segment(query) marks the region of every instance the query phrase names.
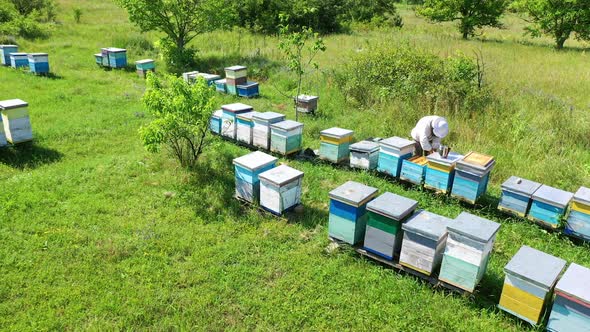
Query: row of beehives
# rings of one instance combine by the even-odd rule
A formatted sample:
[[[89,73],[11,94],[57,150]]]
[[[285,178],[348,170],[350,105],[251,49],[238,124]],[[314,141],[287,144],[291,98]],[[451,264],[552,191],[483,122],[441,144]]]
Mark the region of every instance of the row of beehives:
[[[16,144],[33,140],[29,116],[28,113],[28,103],[19,99],[0,101],[0,111],[1,115],[0,120],[0,148],[9,144],[7,143]]]
[[[424,276],[438,275],[440,281],[470,292],[474,290],[485,273],[500,225],[492,221],[464,212],[454,220],[422,210],[416,210],[417,201],[387,192],[378,197],[376,188],[350,181],[330,192],[329,236],[355,246],[360,245],[367,251],[411,269]],[[566,265],[564,260],[524,245],[504,268],[506,274],[498,308],[536,325],[544,322],[545,310],[553,302],[552,308],[547,328],[553,331],[588,331],[590,327],[590,288],[585,285],[590,276],[590,269],[572,263],[557,283]]]
[[[498,207],[499,210],[530,220],[552,229],[557,229],[562,226],[562,220],[567,215],[564,230],[565,234],[585,240],[590,241],[590,188],[580,187],[576,194],[524,179],[512,176],[507,181],[502,184],[502,194]]]
[[[47,75],[49,72],[49,68],[48,53],[22,53],[18,52],[18,45],[0,45],[0,60],[3,66],[10,66],[15,69],[22,68],[29,68],[29,71],[37,75]]]
[[[125,49],[109,47],[110,48],[102,48],[100,53],[94,55],[96,64],[102,67],[119,69],[127,67],[127,50]],[[143,59],[135,62],[136,67],[136,71],[139,76],[145,78],[148,72],[155,72],[155,61],[151,59]]]
[[[227,67],[224,69],[225,73],[225,77],[223,80],[220,75],[204,73],[202,73],[195,71],[183,73],[183,77],[186,82],[192,83],[199,77],[203,78],[210,86],[215,85],[217,91],[220,92],[247,98],[251,98],[259,96],[259,83],[247,80],[247,67],[237,65],[235,66]]]

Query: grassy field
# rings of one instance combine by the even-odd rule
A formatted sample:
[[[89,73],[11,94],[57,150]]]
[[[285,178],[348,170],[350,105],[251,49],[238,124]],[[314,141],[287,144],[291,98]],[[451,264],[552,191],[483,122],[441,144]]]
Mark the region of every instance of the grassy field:
[[[405,7],[402,11],[406,24],[401,31],[367,30],[327,37],[328,51],[318,59],[324,71],[312,74],[310,89],[321,96],[321,116],[305,118],[305,146],[319,148],[318,131],[335,125],[356,130],[356,137],[407,135],[415,120],[425,114],[390,102],[366,110],[345,101],[328,74],[346,61],[347,56],[381,43],[409,42],[441,55],[482,50],[487,66],[487,81],[504,106],[478,114],[448,114],[453,132],[448,141],[458,151],[476,150],[497,156],[490,194],[476,209],[371,174],[293,160],[281,161],[305,172],[303,193],[304,213],[281,221],[235,202],[231,159],[249,152],[226,142],[215,142],[195,172],[186,172],[165,154],[150,155],[140,145],[136,129],[149,120],[140,102],[145,83],[132,72],[98,70],[91,55],[106,45],[129,47],[129,60],[156,56],[155,51],[141,49],[143,40],[156,41],[155,34],[141,34],[127,21],[126,14],[110,2],[60,0],[58,25],[49,40],[19,41],[24,52],[48,51],[55,78],[40,78],[6,68],[0,68],[0,100],[18,98],[28,101],[36,140],[34,146],[0,151],[0,330],[109,330],[118,329],[189,330],[435,330],[466,331],[529,330],[528,326],[496,309],[503,281],[503,267],[523,244],[590,267],[590,246],[544,230],[520,219],[507,218],[495,211],[500,183],[513,173],[572,191],[583,185],[590,186],[590,125],[586,44],[570,41],[565,52],[554,52],[548,39],[532,40],[522,37],[522,24],[516,17],[506,17],[506,30],[490,30],[476,40],[463,41],[451,25],[428,25]],[[502,223],[488,272],[474,297],[464,297],[431,288],[417,279],[388,270],[345,249],[327,251],[328,191],[348,180],[355,180],[418,200],[421,208],[453,218],[464,209]],[[254,75],[264,79],[261,98],[251,101],[258,111],[280,110],[294,118],[288,102],[277,90],[292,87],[275,48],[276,40],[234,31],[202,35],[194,43],[201,49],[201,70],[219,70],[226,65],[241,63],[249,65]],[[75,24],[71,9],[76,6],[83,8],[82,24]],[[235,101],[230,97],[220,97],[219,104]]]

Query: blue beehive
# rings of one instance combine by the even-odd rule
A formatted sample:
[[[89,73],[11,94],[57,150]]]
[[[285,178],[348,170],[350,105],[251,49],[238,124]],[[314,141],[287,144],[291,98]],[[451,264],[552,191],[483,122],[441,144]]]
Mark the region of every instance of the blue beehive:
[[[498,207],[499,210],[504,212],[524,218],[527,214],[532,201],[532,195],[541,187],[540,183],[535,182],[513,176],[502,184],[502,193]]]
[[[330,201],[329,228],[329,236],[353,245],[363,240],[365,234],[367,218],[366,207],[368,202],[372,200],[377,194],[377,189],[353,181],[349,181],[341,186],[333,190],[329,193]]]
[[[221,134],[222,122],[222,114],[223,114],[222,110],[216,110],[212,115],[210,119],[210,129],[212,133],[219,135]]]
[[[428,162],[425,174],[425,180],[424,187],[433,190],[444,193],[450,192],[454,178],[455,172],[455,164],[465,156],[451,151],[445,159],[439,153],[434,153],[428,156],[427,157]]]
[[[590,331],[590,287],[587,286],[590,279],[590,269],[574,263],[572,263],[558,282],[555,288],[555,298],[547,326],[547,331],[558,332],[586,332]]]
[[[13,53],[17,53],[18,51],[18,46],[16,45],[0,45],[0,60],[2,65],[6,66],[10,66],[11,64],[10,54]]]
[[[387,174],[396,178],[400,176],[403,159],[404,160],[411,158],[415,149],[415,142],[413,141],[394,136],[390,138],[380,141],[380,149],[378,161],[378,171]]]
[[[532,199],[533,199],[528,218],[532,221],[536,222],[546,227],[552,228],[554,229],[559,227],[562,218],[565,214],[567,208],[574,194],[548,186],[543,185],[533,194]]]
[[[473,204],[486,192],[490,174],[495,164],[494,157],[474,152],[469,152],[465,157],[457,162],[455,168],[456,172],[453,182],[451,194],[454,197],[467,202]]]
[[[94,54],[95,59],[95,63],[100,66],[103,66],[103,54],[101,53],[96,53],[98,54]]]
[[[28,60],[29,66],[31,73],[38,75],[44,75],[48,74],[50,70],[49,66],[48,55],[47,53],[32,53],[28,55]]]
[[[108,66],[112,68],[123,68],[127,66],[127,53],[126,49],[116,48],[109,48],[107,49],[108,59]],[[103,62],[104,64],[104,59]]]
[[[235,169],[236,195],[239,198],[252,203],[258,202],[260,193],[260,182],[259,175],[264,172],[276,167],[276,163],[278,159],[274,157],[259,151],[255,151],[244,156],[234,159],[233,162]]]
[[[426,157],[422,156],[415,156],[409,159],[404,159],[402,162],[402,166],[400,175],[400,179],[417,185],[421,185],[424,183],[424,179],[426,170],[427,161]]]
[[[227,93],[226,84],[226,79],[222,79],[214,81],[214,83],[216,87],[216,91],[219,92],[223,93]]]
[[[14,68],[20,68],[27,67],[27,69],[29,65],[28,60],[28,54],[26,53],[11,53],[10,55],[10,59],[11,67]]]
[[[222,128],[221,135],[228,138],[235,140],[237,135],[237,115],[240,114],[252,111],[254,107],[240,103],[233,103],[235,104],[222,105]]]
[[[237,92],[238,96],[242,97],[251,98],[259,96],[259,84],[256,82],[247,81],[249,82],[245,83],[247,84],[237,85]]]
[[[574,194],[571,207],[564,232],[565,234],[574,236],[585,240],[590,241],[590,188],[582,187]]]

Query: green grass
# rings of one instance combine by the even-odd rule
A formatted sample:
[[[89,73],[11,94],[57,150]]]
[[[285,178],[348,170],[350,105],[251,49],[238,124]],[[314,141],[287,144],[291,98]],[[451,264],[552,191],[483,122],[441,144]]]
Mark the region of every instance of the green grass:
[[[588,88],[586,45],[571,41],[568,51],[555,53],[548,39],[531,41],[521,36],[521,22],[509,16],[507,30],[488,30],[482,39],[462,41],[451,25],[428,25],[406,8],[402,10],[407,25],[401,31],[371,30],[327,37],[328,51],[318,59],[326,72],[345,62],[348,55],[380,43],[410,42],[442,55],[461,50],[468,54],[480,48],[488,65],[487,80],[505,107],[471,115],[447,114],[454,128],[449,141],[457,151],[478,150],[498,157],[490,196],[474,210],[453,200],[398,184],[378,175],[293,160],[281,160],[305,172],[303,193],[304,213],[281,221],[235,202],[231,160],[248,151],[222,141],[206,153],[198,170],[190,173],[178,167],[175,161],[164,154],[151,155],[143,150],[136,131],[147,120],[140,102],[145,83],[133,73],[97,69],[92,54],[105,46],[141,45],[143,39],[156,40],[156,34],[141,35],[126,19],[126,14],[109,2],[61,1],[58,27],[47,41],[20,41],[24,52],[47,51],[56,79],[41,78],[0,67],[0,99],[19,98],[28,101],[36,140],[34,146],[0,151],[0,330],[92,329],[297,330],[526,330],[530,327],[496,309],[503,278],[502,268],[520,247],[524,244],[590,267],[589,246],[543,230],[523,220],[505,217],[494,210],[500,183],[512,173],[571,190],[590,183]],[[388,270],[347,250],[327,252],[328,191],[348,180],[355,180],[418,200],[420,207],[453,218],[464,209],[502,223],[488,272],[475,295],[469,298],[434,289],[415,278]],[[426,113],[391,102],[366,110],[347,102],[326,73],[313,73],[311,91],[320,93],[321,116],[305,118],[305,146],[319,147],[318,132],[333,125],[354,129],[357,137],[407,135],[415,119]],[[217,32],[199,37],[194,43],[201,49],[203,71],[243,61],[264,79],[261,98],[250,101],[259,111],[281,110],[294,117],[288,101],[272,87],[292,87],[275,48],[276,40],[242,33],[243,39],[238,43],[237,33]],[[153,52],[129,47],[129,60],[156,56]],[[83,8],[82,24],[74,24],[73,6]],[[219,104],[236,100],[223,96]]]

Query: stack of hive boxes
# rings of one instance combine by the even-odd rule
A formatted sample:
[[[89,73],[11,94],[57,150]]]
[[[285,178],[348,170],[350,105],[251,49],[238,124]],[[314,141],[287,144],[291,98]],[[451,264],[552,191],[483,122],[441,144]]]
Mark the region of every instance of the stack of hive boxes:
[[[504,212],[524,218],[528,213],[532,200],[533,195],[541,186],[542,184],[513,176],[501,185],[502,193],[498,207],[499,210]]]
[[[115,68],[123,68],[127,66],[127,58],[126,49],[116,48],[102,48],[101,50],[102,66],[106,67]]]
[[[434,153],[427,156],[427,161],[428,161],[425,173],[425,180],[424,187],[439,192],[446,193],[450,192],[454,178],[455,172],[455,164],[464,156],[458,153],[450,152],[446,158],[444,158],[438,153]]]
[[[540,225],[554,229],[558,228],[569,204],[574,194],[559,189],[544,185],[542,185],[532,196],[532,202],[528,218],[532,221],[539,223]]]
[[[321,159],[330,161],[334,163],[339,163],[348,161],[349,157],[349,148],[352,141],[354,133],[353,131],[336,127],[327,129],[320,132],[320,140],[321,140],[319,153]]]
[[[10,66],[11,64],[10,54],[13,53],[17,53],[18,51],[18,46],[16,45],[0,45],[0,60],[2,65],[6,66]]]
[[[421,185],[424,183],[424,179],[426,171],[426,167],[428,160],[423,156],[415,156],[411,158],[403,160],[400,175],[400,179],[417,185]]]
[[[415,149],[415,142],[398,137],[393,137],[380,141],[380,149],[378,161],[378,171],[388,174],[396,178],[400,176],[402,164],[403,160],[411,158]]]
[[[474,152],[469,152],[465,157],[457,162],[455,167],[456,171],[452,189],[452,196],[467,202],[473,204],[486,192],[490,174],[495,164],[494,157]]]
[[[20,68],[29,67],[28,57],[28,53],[11,53],[10,55],[10,59],[11,67],[17,69],[15,68]]]
[[[406,218],[412,214],[418,205],[417,201],[400,196],[392,193],[386,192],[367,204],[367,214],[368,214],[366,231],[364,239],[364,249],[375,254],[383,257],[388,260],[393,260],[399,256],[403,235],[402,224]]]
[[[295,99],[296,103],[296,108],[297,112],[304,113],[314,113],[317,109],[318,101],[319,97],[315,96],[307,95],[301,94],[303,95],[300,95]]]
[[[278,113],[272,112],[256,113],[252,118],[254,123],[253,132],[253,145],[266,150],[270,150],[271,129],[271,125],[285,120],[285,115]]]
[[[240,103],[233,103],[235,104],[222,105],[222,122],[221,135],[224,137],[235,140],[236,139],[237,129],[236,123],[237,121],[237,115],[244,113],[253,111],[252,106],[247,105]]]
[[[585,240],[590,241],[590,188],[582,187],[574,194],[571,207],[564,232],[569,235],[572,235]]]
[[[225,68],[226,84],[226,89],[228,94],[237,95],[238,89],[238,85],[242,85],[247,83],[247,67],[243,66],[233,66]]]
[[[8,143],[15,144],[31,141],[33,138],[28,111],[28,103],[19,99],[0,101],[0,110],[2,117],[2,122],[4,129],[4,133]]]
[[[48,54],[46,53],[32,53],[28,55],[28,61],[30,72],[39,75],[47,75],[50,71],[49,67]]]
[[[257,151],[235,159],[234,158],[233,163],[235,167],[236,196],[239,198],[251,203],[255,203],[259,201],[260,187],[260,182],[259,175],[262,173],[275,167],[278,159],[262,152]]]
[[[443,259],[439,276],[439,280],[455,286],[469,292],[473,292],[485,273],[497,233],[500,227],[498,223],[464,212],[463,211],[448,227],[448,236]]]
[[[139,60],[135,62],[136,66],[136,71],[139,77],[145,78],[146,77],[148,72],[155,72],[155,61],[151,59],[142,59],[144,60]]]
[[[223,111],[221,110],[216,110],[212,115],[210,119],[210,130],[215,134],[220,135],[222,131],[222,121]]]
[[[237,115],[237,124],[236,137],[237,141],[249,145],[253,145],[253,127],[254,125],[252,117],[258,113],[254,111],[251,112],[242,113]]]
[[[266,210],[274,214],[279,215],[299,205],[301,201],[301,191],[302,181],[304,173],[285,165],[280,166],[259,174],[260,184],[260,205]]]
[[[366,228],[367,217],[367,203],[371,201],[377,194],[377,189],[353,181],[349,181],[341,186],[333,190],[329,193],[330,201],[329,228],[329,236],[353,245],[357,244],[363,240]]]
[[[279,153],[283,155],[290,155],[300,151],[302,147],[302,142],[303,124],[292,120],[286,120],[272,124],[271,125],[271,151]]]
[[[523,246],[504,268],[506,274],[500,301],[498,307],[503,310],[528,322],[535,325],[541,322],[546,304],[550,301],[555,284],[566,264],[564,260],[534,249],[527,246]]]
[[[372,170],[376,168],[378,164],[379,152],[379,144],[371,141],[361,141],[350,145],[350,166],[354,168],[358,168],[368,170]]]
[[[448,234],[447,227],[452,223],[451,219],[425,211],[419,211],[401,225],[404,232],[402,246],[400,256],[400,264],[428,276],[436,274],[442,260],[444,250]]]
[[[576,264],[572,263],[557,284],[555,288],[555,298],[547,326],[547,331],[560,332],[581,332],[590,330],[590,287],[587,286],[590,279],[590,269],[584,267]]]

